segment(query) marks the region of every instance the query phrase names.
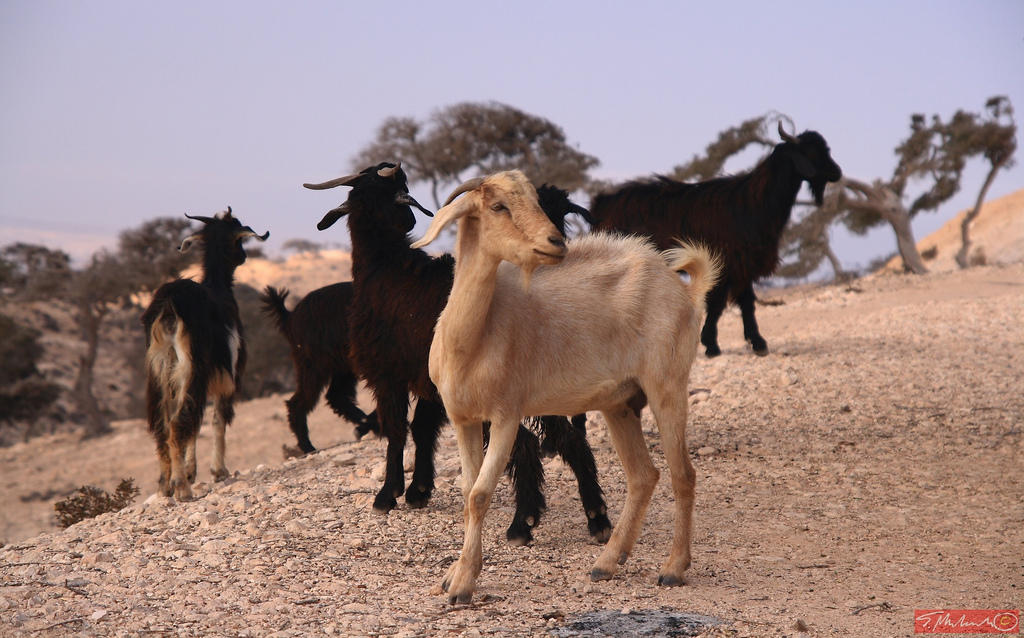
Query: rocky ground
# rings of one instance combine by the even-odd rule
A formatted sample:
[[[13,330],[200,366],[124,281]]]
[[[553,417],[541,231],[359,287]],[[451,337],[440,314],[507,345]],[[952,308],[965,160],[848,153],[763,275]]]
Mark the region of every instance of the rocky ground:
[[[280,397],[243,404],[228,437],[228,462],[238,473],[226,483],[212,484],[203,468],[194,502],[180,504],[152,494],[156,460],[141,421],[119,423],[113,436],[84,443],[64,434],[0,450],[4,547],[0,548],[0,635],[396,635],[582,635],[580,631],[639,631],[619,622],[694,613],[721,620],[701,631],[713,636],[883,636],[912,634],[914,608],[1020,608],[1024,595],[1024,479],[1021,472],[1024,408],[1024,264],[917,277],[883,276],[857,281],[852,287],[787,288],[764,296],[783,302],[757,311],[772,355],[755,358],[743,344],[738,314],[728,313],[721,323],[723,357],[697,360],[691,381],[690,447],[698,473],[693,564],[686,587],[659,588],[655,581],[671,535],[667,473],[649,415],[644,419],[654,457],[663,474],[635,552],[614,580],[591,584],[587,573],[600,548],[590,542],[570,471],[556,459],[546,460],[548,510],[529,547],[510,547],[503,538],[513,508],[508,484],[500,485],[485,532],[485,565],[473,604],[453,608],[430,592],[461,547],[461,498],[455,437],[446,429],[438,451],[439,483],[428,509],[411,511],[404,504],[384,518],[369,508],[383,471],[382,441],[348,441],[349,427],[322,410],[310,426],[322,453],[283,462],[280,444],[291,442]],[[80,484],[93,483],[110,490],[128,475],[145,489],[135,506],[57,531],[52,526],[52,501]],[[598,413],[587,424],[614,521],[624,500],[623,478]],[[210,455],[208,428],[199,442],[201,465]],[[685,635],[669,621],[655,635]]]

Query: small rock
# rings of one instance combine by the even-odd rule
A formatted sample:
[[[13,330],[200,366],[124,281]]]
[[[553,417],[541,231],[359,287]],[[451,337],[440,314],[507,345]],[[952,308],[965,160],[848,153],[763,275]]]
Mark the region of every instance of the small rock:
[[[713,455],[717,452],[716,448],[709,446],[702,446],[695,452],[699,456],[709,456]]]
[[[101,609],[90,615],[90,619],[95,621],[103,618],[108,614],[107,610]]]
[[[805,633],[809,631],[807,624],[803,620],[798,618],[793,625],[792,628],[798,632]]]
[[[109,563],[113,561],[113,557],[111,553],[102,551],[100,552],[88,553],[84,554],[81,560],[82,564],[86,566],[93,566],[95,565]]]

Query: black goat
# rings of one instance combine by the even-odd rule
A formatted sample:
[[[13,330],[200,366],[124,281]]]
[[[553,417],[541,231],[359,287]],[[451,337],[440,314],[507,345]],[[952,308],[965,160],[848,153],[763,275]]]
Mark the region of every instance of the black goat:
[[[347,214],[352,243],[353,296],[349,317],[351,365],[374,393],[382,434],[388,439],[385,481],[373,504],[376,510],[386,512],[396,506],[396,498],[404,492],[406,501],[412,507],[425,507],[434,489],[434,453],[439,430],[446,417],[436,388],[429,378],[428,359],[434,325],[447,300],[453,281],[454,260],[449,254],[435,258],[411,248],[408,234],[416,223],[410,205],[430,214],[408,194],[405,172],[396,164],[382,163],[358,173],[319,184],[306,184],[306,188],[323,189],[343,186],[353,187],[346,202],[326,214],[317,227],[322,231]],[[611,527],[596,476],[596,465],[582,429],[570,426],[565,417],[545,417],[539,420],[542,431],[550,433],[553,446],[576,474],[591,536],[606,541]],[[537,438],[527,429],[520,426],[510,466],[517,502],[516,513],[506,535],[514,543],[528,543],[545,504],[540,486],[544,478]],[[416,447],[414,472],[408,490],[404,490],[403,452],[409,428]],[[418,398],[412,424],[407,423],[409,392]],[[563,194],[562,215],[578,211]],[[548,195],[557,200],[556,189],[548,189]]]
[[[196,478],[196,442],[208,396],[215,401],[214,419],[215,441],[212,472],[216,481],[229,476],[224,462],[225,429],[234,416],[233,402],[246,363],[246,351],[239,311],[232,291],[234,270],[246,260],[243,241],[251,236],[265,242],[270,232],[259,235],[233,217],[230,208],[217,217],[185,216],[203,222],[203,228],[183,241],[179,250],[184,252],[197,242],[203,245],[202,282],[181,279],[162,285],[141,317],[146,332],[147,410],[149,428],[156,441],[160,470],[160,489],[164,495],[187,501],[192,498],[191,484]]]
[[[759,332],[755,316],[753,282],[772,274],[779,264],[779,242],[802,182],[807,180],[816,202],[820,205],[826,183],[841,179],[841,169],[832,158],[827,143],[818,132],[808,131],[794,137],[784,132],[780,122],[778,130],[783,141],[750,172],[697,183],[685,183],[661,177],[654,181],[628,183],[613,193],[599,195],[592,201],[591,214],[596,221],[596,229],[650,236],[661,250],[674,247],[677,239],[701,242],[721,257],[723,268],[719,281],[708,294],[706,319],[700,336],[708,357],[721,354],[717,338],[717,323],[728,301],[733,301],[740,306],[746,339],[758,355],[766,355],[769,347]]]
[[[289,426],[296,438],[300,451],[307,454],[317,450],[310,441],[307,418],[327,386],[326,401],[337,415],[356,425],[356,435],[360,438],[368,432],[380,433],[376,413],[366,414],[356,404],[357,377],[349,361],[349,340],[348,313],[353,293],[352,282],[341,282],[310,291],[290,312],[285,306],[288,291],[268,286],[261,296],[265,312],[270,316],[289,343],[296,376],[296,391],[286,402]]]

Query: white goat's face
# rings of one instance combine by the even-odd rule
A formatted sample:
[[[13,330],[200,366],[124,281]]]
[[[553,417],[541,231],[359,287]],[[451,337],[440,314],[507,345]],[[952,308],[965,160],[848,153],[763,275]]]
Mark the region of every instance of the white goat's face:
[[[538,202],[537,194],[532,184],[519,171],[494,174],[486,180],[477,191],[479,200],[476,213],[480,226],[481,245],[483,249],[496,257],[509,261],[529,272],[539,265],[558,263],[565,257],[566,249],[563,236],[545,215]]]
[[[484,178],[474,179],[457,188],[445,206],[437,212],[433,222],[424,237],[411,245],[415,248],[420,248],[435,240],[446,226],[461,219],[467,232],[475,236],[478,246],[474,249],[500,259],[510,261],[523,269],[527,276],[539,265],[559,263],[567,253],[564,238],[540,207],[535,188],[520,171],[507,171]]]

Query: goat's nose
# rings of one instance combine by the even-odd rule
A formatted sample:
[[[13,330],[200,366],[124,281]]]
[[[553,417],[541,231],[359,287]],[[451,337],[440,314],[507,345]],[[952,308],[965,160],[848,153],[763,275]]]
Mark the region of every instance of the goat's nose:
[[[560,236],[556,236],[552,235],[554,236],[549,236],[548,241],[553,245],[563,250],[566,246],[564,239]]]

